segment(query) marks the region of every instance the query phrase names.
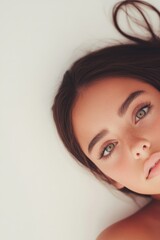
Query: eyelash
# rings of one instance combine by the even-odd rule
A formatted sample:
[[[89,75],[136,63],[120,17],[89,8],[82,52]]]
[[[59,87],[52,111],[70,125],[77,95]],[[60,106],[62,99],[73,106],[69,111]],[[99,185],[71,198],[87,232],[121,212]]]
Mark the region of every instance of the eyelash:
[[[135,109],[135,112],[134,110],[135,114],[133,114],[135,117],[136,118],[138,113],[143,110],[144,112],[145,113],[141,118],[140,117],[138,121],[135,121],[136,124],[147,115],[150,111],[152,107],[151,103],[149,102],[141,104]],[[147,111],[146,111],[143,109],[147,108]],[[138,111],[137,109],[138,107]]]
[[[135,115],[133,112],[134,117],[136,118],[139,112],[143,110],[145,114],[140,118],[139,119],[139,120],[135,122],[136,124],[147,115],[150,111],[152,107],[151,103],[149,102],[141,104],[135,109],[134,113],[135,111]],[[107,158],[108,160],[109,156],[110,158],[112,154],[116,145],[119,143],[116,142],[112,142],[110,143],[106,146],[104,148],[100,155],[100,158],[99,159],[103,158]],[[106,155],[106,157],[104,154],[106,150],[107,147],[111,145],[114,145],[113,151],[112,149],[110,152],[111,153],[107,152],[110,154]],[[147,108],[147,111],[146,111],[143,109]],[[138,111],[137,109],[138,107]]]
[[[114,145],[114,149],[117,144],[117,142],[112,143],[114,142],[112,142],[110,143],[106,146],[104,148],[101,154],[100,155],[100,159],[103,158],[107,158],[108,160],[109,156],[110,158],[114,150],[111,151],[110,154],[109,154],[105,156],[104,154],[106,150],[107,147],[111,145]]]

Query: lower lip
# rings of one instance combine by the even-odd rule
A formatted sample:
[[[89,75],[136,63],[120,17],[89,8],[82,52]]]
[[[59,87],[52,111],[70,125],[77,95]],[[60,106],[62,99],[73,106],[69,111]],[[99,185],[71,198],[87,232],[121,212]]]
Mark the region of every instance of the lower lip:
[[[159,175],[160,175],[160,159],[152,169],[150,173],[149,174],[148,179],[150,179]]]

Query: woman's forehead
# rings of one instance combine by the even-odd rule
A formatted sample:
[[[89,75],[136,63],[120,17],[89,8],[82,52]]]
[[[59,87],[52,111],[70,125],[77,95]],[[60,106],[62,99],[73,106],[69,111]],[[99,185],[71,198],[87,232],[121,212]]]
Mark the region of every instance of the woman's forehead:
[[[116,106],[116,102],[118,103],[124,99],[125,99],[128,94],[136,90],[143,90],[143,89],[147,90],[154,89],[152,86],[141,81],[136,79],[124,77],[115,77],[113,78],[109,78],[96,81],[89,85],[85,87],[80,91],[73,109],[73,115],[78,114],[79,116],[79,114],[82,109],[85,110],[85,109],[88,111],[87,107],[91,107],[91,105],[97,105],[105,100],[105,104],[114,103],[115,107]]]
[[[95,82],[91,85],[91,84],[85,88],[81,91],[74,106],[72,114],[72,121],[75,134],[80,143],[83,141],[88,142],[88,139],[93,135],[99,130],[106,126],[111,126],[119,121],[116,121],[118,118],[117,114],[118,110],[122,104],[131,94],[143,92],[147,93],[154,92],[158,91],[150,85],[135,79],[129,78],[116,78],[110,78],[105,79]]]

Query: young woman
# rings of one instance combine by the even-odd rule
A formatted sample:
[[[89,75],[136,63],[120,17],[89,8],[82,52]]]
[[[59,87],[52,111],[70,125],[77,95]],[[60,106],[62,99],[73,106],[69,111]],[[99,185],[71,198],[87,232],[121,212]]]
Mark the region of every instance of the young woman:
[[[154,7],[145,1],[120,1],[113,9],[113,19],[116,29],[124,36],[130,40],[125,43],[108,47],[92,52],[76,61],[66,73],[60,86],[53,105],[53,112],[54,118],[58,132],[64,144],[73,157],[90,170],[97,177],[112,185],[116,188],[126,193],[132,192],[144,195],[152,196],[153,200],[146,206],[138,212],[128,218],[121,221],[111,226],[102,232],[97,240],[112,239],[131,239],[146,240],[150,239],[159,240],[160,232],[160,39],[147,19],[144,10],[148,8],[154,11],[160,18],[160,12]],[[128,9],[131,8],[136,10],[144,20],[138,23],[140,28],[147,30],[148,36],[143,38],[130,35],[126,33],[120,28],[117,20],[119,12],[123,9],[129,18]],[[136,19],[132,18],[136,23]]]

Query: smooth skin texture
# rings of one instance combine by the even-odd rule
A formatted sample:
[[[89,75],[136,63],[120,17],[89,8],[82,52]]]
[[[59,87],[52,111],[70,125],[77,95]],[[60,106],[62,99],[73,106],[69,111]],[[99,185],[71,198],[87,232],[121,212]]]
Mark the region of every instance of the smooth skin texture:
[[[114,224],[107,228],[98,236],[96,240],[129,240],[136,240],[134,239],[141,240],[150,240],[154,239],[155,240],[159,240],[160,232],[160,207],[159,200],[153,200],[153,201],[139,211],[134,214],[133,215]]]
[[[160,151],[160,92],[152,86],[136,79],[124,77],[112,77],[97,81],[79,91],[79,95],[73,108],[72,117],[73,126],[76,137],[83,151],[99,168],[105,174],[116,182],[116,187],[120,188],[124,186],[133,191],[144,194],[160,194],[160,171],[158,176],[148,179],[144,167],[145,163],[151,155]],[[123,102],[130,96],[130,99],[122,109]],[[95,141],[95,136],[97,137]]]
[[[155,177],[147,178],[145,170],[145,164],[154,153],[160,152],[160,92],[152,86],[134,78],[120,77],[103,79],[95,82],[88,86],[80,90],[72,112],[72,119],[74,131],[77,139],[84,153],[100,168],[102,172],[115,181],[115,186],[118,188],[126,187],[133,191],[144,194],[152,195],[153,199],[149,204],[136,213],[129,217],[114,224],[106,229],[98,236],[97,240],[104,240],[108,239],[115,240],[126,240],[130,239],[151,240],[149,239],[159,240],[160,232],[160,169]]]

